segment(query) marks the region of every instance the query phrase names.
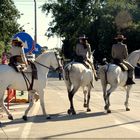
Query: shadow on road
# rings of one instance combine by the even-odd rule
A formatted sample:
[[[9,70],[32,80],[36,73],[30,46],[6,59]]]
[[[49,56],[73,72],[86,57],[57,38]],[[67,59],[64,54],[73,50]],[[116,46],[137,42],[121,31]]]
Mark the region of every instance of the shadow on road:
[[[0,123],[0,127],[5,127],[7,125],[12,125],[26,123],[32,122],[33,123],[43,123],[49,121],[66,121],[70,120],[81,119],[85,118],[94,117],[92,118],[104,115],[108,115],[107,114],[103,112],[98,112],[92,113],[80,112],[79,110],[79,113],[75,115],[69,115],[65,113],[67,112],[62,112],[55,114],[50,114],[51,119],[47,119],[43,116],[45,115],[43,115],[29,116],[27,121],[25,121],[21,118],[17,119],[15,119],[12,121],[4,122]]]
[[[52,119],[49,121],[65,121],[69,120],[82,119],[92,117],[94,117],[92,118],[104,115],[108,115],[104,112],[97,112],[91,113],[81,112],[77,113],[79,114],[74,115],[70,115],[62,113],[54,114],[50,115],[52,116]]]
[[[85,112],[82,110],[77,110],[78,113],[75,115],[69,115],[65,112],[62,112],[54,114],[50,114],[51,119],[45,119],[47,118],[43,115],[29,116],[28,115],[28,119],[29,120],[25,121],[21,118],[15,119],[12,121],[9,120],[8,122],[3,122],[1,123],[0,121],[0,127],[3,127],[7,125],[12,125],[26,123],[32,122],[33,123],[42,123],[50,121],[65,121],[72,120],[81,119],[93,117],[93,118],[101,116],[108,115],[107,113],[103,112],[95,112],[89,113]],[[121,109],[117,109],[119,110],[112,110],[112,113],[125,112],[125,110]]]

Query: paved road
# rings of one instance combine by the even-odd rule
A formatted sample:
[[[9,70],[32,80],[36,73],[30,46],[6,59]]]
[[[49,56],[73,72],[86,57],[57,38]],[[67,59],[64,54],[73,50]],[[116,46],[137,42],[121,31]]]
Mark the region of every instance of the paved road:
[[[95,83],[95,87],[96,88],[92,89],[90,107],[92,111],[87,113],[83,106],[83,95],[81,89],[77,92],[74,98],[74,103],[77,114],[73,116],[67,115],[67,110],[69,107],[69,103],[65,86],[64,81],[60,81],[56,79],[49,79],[47,91],[45,95],[46,107],[47,112],[51,115],[52,119],[47,121],[43,115],[42,117],[42,112],[38,101],[31,110],[29,114],[29,118],[28,122],[24,122],[21,118],[28,104],[22,104],[14,105],[10,107],[14,117],[14,121],[9,121],[4,113],[5,112],[0,112],[0,114],[5,115],[1,118],[0,131],[0,138],[140,138],[140,79],[136,79],[136,85],[134,85],[131,91],[129,103],[130,103],[130,111],[126,112],[124,105],[125,98],[125,94],[123,90],[119,88],[111,95],[111,107],[112,113],[107,115],[104,109],[104,104],[102,96],[100,81]]]

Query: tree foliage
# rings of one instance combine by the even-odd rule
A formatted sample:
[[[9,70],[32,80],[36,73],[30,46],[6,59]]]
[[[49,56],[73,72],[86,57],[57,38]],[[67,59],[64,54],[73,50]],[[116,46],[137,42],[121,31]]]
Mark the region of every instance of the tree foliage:
[[[0,43],[1,41],[0,46],[1,44],[0,51],[0,56],[1,54],[1,53],[6,45],[7,47],[8,45],[8,43],[11,38],[13,35],[14,34],[18,32],[19,24],[17,23],[17,19],[20,18],[20,14],[18,10],[16,8],[12,0],[1,0],[0,3]]]
[[[140,35],[139,31],[140,25],[140,5],[139,0],[83,0],[53,0],[55,1],[50,0],[49,2],[45,3],[42,7],[42,11],[46,13],[47,16],[51,12],[53,21],[50,23],[50,27],[47,32],[48,36],[56,34],[63,38],[64,38],[63,43],[63,51],[66,57],[72,57],[73,51],[75,48],[78,36],[82,34],[86,34],[89,38],[89,43],[91,44],[92,50],[95,50],[95,59],[99,60],[103,59],[100,57],[106,57],[109,59],[111,58],[110,53],[112,45],[114,42],[114,38],[118,33],[122,33],[127,37],[127,41],[129,52],[133,51],[135,49],[139,49],[140,39],[139,41]]]

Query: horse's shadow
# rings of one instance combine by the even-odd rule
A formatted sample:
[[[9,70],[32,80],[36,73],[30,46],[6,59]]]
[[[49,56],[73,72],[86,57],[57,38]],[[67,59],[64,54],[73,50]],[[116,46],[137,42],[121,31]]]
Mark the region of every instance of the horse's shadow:
[[[93,118],[96,117],[104,115],[106,115],[106,113],[104,112],[100,112],[88,113],[81,111],[80,111],[75,115],[69,115],[63,112],[62,113],[52,114],[51,117],[52,115],[52,119],[49,121],[63,121],[72,120],[81,119],[93,117]]]
[[[62,112],[54,114],[50,114],[51,119],[47,119],[43,116],[45,115],[28,116],[28,120],[26,121],[25,121],[21,118],[17,118],[12,121],[4,122],[0,122],[0,127],[4,127],[8,125],[22,124],[31,123],[29,122],[34,123],[42,123],[50,121],[66,121],[78,119],[81,119],[93,117],[93,118],[104,115],[108,115],[104,112],[100,112],[88,113],[81,111],[79,111],[78,114],[74,115],[68,115],[66,112]]]

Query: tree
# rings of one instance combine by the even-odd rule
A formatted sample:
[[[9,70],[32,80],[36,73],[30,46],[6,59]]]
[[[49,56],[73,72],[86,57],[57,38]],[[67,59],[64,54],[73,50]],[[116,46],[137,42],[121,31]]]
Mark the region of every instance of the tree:
[[[5,46],[9,46],[8,43],[13,35],[14,34],[18,32],[19,24],[17,23],[17,19],[20,18],[20,14],[18,10],[16,8],[12,0],[1,0],[0,3],[0,43],[1,41],[0,46],[1,44],[0,51],[0,57],[3,50],[4,50]],[[7,49],[8,51],[8,48]]]
[[[63,49],[62,49],[65,54],[66,57],[72,57],[73,52],[78,36],[82,34],[86,34],[89,38],[89,43],[91,44],[92,50],[95,50],[95,59],[101,60],[101,56],[104,57],[108,57],[106,58],[111,59],[110,50],[111,52],[111,47],[114,42],[113,38],[117,35],[115,34],[122,33],[128,38],[127,43],[130,51],[134,50],[129,47],[134,43],[139,45],[139,40],[135,36],[139,35],[139,30],[140,22],[139,12],[140,14],[139,1],[137,0],[131,0],[133,1],[127,0],[83,0],[56,0],[54,1],[48,1],[50,2],[44,4],[42,8],[42,11],[46,12],[46,16],[47,15],[51,12],[52,16],[53,19],[48,30],[48,35],[50,36],[56,34],[64,38],[63,42]],[[134,40],[129,39],[132,35]]]
[[[20,18],[20,14],[18,10],[16,8],[12,0],[1,0],[0,3],[0,40],[4,42],[6,45],[8,42],[15,33],[18,32],[19,24],[17,23],[17,19]]]

